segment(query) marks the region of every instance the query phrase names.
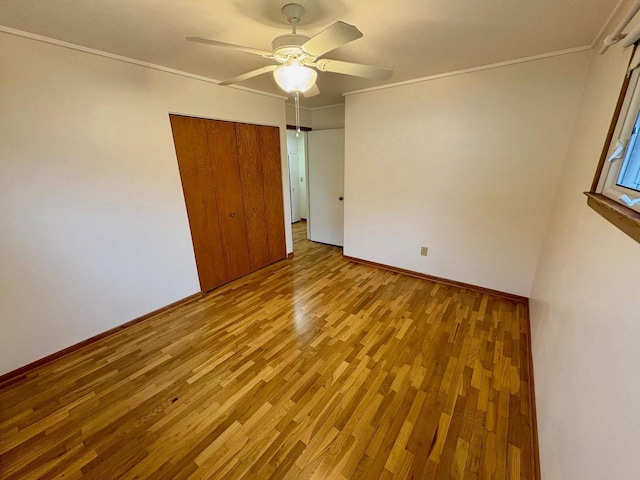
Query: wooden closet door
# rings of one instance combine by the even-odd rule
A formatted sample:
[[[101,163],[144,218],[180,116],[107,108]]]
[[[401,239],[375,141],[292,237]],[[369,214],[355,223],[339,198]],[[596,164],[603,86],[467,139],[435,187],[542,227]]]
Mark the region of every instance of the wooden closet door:
[[[267,221],[265,211],[265,202],[262,165],[258,126],[236,123],[236,137],[241,179],[247,229],[247,238],[251,272],[271,263],[267,231]]]
[[[221,247],[221,233],[218,221],[218,207],[214,191],[210,164],[205,121],[188,117],[171,115],[170,119],[188,216],[201,290],[207,291],[227,281],[224,253]]]
[[[280,144],[280,131],[278,127],[258,126],[260,147],[262,159],[263,181],[267,232],[269,247],[269,257],[270,263],[286,258],[285,228],[283,200],[283,193]]]
[[[219,220],[227,274],[227,282],[252,272],[247,241],[246,222],[239,165],[236,144],[235,124],[230,122],[211,120],[205,120],[213,177],[213,186],[218,205]]]

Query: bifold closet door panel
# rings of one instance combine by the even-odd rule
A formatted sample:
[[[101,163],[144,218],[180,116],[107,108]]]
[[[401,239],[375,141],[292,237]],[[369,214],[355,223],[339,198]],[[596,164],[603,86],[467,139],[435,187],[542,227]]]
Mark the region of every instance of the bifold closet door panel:
[[[171,115],[170,119],[191,233],[199,279],[202,291],[207,291],[226,282],[227,278],[224,255],[221,245],[221,234],[218,218],[216,196],[214,192],[209,156],[205,121],[193,118]]]
[[[265,200],[263,183],[262,162],[259,139],[258,126],[236,123],[236,136],[238,156],[247,228],[247,237],[251,270],[254,271],[270,263],[269,246],[267,232],[267,224],[265,212]]]
[[[285,228],[284,215],[280,139],[280,131],[278,127],[258,126],[260,147],[262,155],[263,183],[266,202],[265,208],[269,249],[270,263],[286,258]]]
[[[222,244],[227,270],[227,281],[249,274],[251,270],[248,244],[240,174],[236,146],[235,123],[212,120],[205,120],[213,177],[213,185],[218,205],[218,216],[222,237]]]

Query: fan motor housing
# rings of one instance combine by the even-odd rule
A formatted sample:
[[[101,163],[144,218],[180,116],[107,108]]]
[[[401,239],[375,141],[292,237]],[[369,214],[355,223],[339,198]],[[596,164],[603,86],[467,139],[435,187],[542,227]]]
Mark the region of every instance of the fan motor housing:
[[[281,35],[273,39],[272,44],[272,49],[275,56],[281,56],[286,57],[296,55],[301,53],[301,46],[305,44],[309,39],[309,37],[304,35],[291,33],[287,34]]]

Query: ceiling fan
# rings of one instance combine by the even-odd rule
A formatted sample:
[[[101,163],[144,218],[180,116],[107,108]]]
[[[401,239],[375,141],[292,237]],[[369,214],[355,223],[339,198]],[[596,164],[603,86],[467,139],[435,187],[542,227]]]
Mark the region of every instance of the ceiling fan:
[[[298,4],[293,3],[283,6],[282,11],[292,26],[292,33],[281,35],[272,40],[272,51],[261,50],[199,37],[186,37],[190,41],[247,52],[277,61],[280,65],[269,65],[222,81],[219,85],[228,85],[238,83],[260,75],[272,72],[277,85],[288,93],[302,94],[306,97],[311,97],[320,93],[316,85],[317,73],[311,66],[322,72],[330,72],[380,80],[389,79],[393,73],[391,69],[321,58],[325,54],[343,45],[362,37],[363,35],[356,27],[340,21],[333,24],[312,38],[297,33],[297,26],[304,12],[304,8]]]

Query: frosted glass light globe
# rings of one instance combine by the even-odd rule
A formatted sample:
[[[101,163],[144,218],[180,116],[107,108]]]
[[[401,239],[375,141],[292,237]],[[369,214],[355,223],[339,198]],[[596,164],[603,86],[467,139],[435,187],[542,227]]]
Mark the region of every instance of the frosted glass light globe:
[[[276,68],[273,73],[276,82],[280,88],[289,93],[302,93],[308,90],[314,85],[317,78],[317,73],[314,69],[300,65],[292,64],[294,65],[283,65]]]

